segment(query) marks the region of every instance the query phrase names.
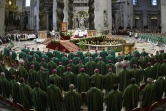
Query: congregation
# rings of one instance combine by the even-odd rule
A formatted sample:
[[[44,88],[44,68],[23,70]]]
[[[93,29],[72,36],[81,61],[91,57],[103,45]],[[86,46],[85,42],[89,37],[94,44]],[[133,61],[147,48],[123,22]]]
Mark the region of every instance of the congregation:
[[[26,108],[33,108],[37,111],[81,111],[81,106],[84,102],[87,106],[89,111],[104,111],[103,103],[107,104],[106,105],[106,111],[121,111],[123,106],[127,111],[138,107],[138,102],[140,102],[142,108],[150,106],[155,102],[160,100],[163,96],[163,94],[166,90],[166,81],[165,77],[166,67],[166,54],[163,50],[159,51],[156,51],[156,55],[149,54],[143,49],[141,53],[138,52],[136,48],[132,53],[130,52],[124,56],[118,53],[117,57],[114,50],[106,51],[104,49],[100,52],[96,50],[94,54],[89,51],[88,50],[85,54],[79,49],[76,54],[71,51],[68,55],[64,52],[59,52],[57,47],[52,53],[49,48],[47,52],[41,52],[39,48],[35,51],[34,48],[32,50],[25,46],[18,55],[16,54],[15,50],[10,49],[10,47],[5,47],[3,51],[0,52],[0,74],[1,72],[0,81],[0,94],[5,98],[12,98],[13,103],[18,103],[22,104]],[[16,64],[11,64],[11,66],[7,66],[5,62],[4,57],[10,57],[13,61],[17,62],[17,57],[18,56],[20,65],[17,68]],[[143,84],[147,85],[142,89],[140,88]],[[85,93],[85,98],[80,97]],[[139,96],[141,92],[142,97]]]

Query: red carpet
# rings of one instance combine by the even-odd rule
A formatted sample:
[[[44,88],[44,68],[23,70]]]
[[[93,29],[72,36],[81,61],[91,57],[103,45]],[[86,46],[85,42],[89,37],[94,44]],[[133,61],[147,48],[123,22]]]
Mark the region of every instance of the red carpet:
[[[75,52],[77,52],[79,48],[78,46],[72,43],[68,40],[61,40],[60,43],[52,43],[50,42],[46,47],[46,48],[55,49],[57,47],[59,51],[64,51],[65,48],[65,52],[68,53],[72,51]]]

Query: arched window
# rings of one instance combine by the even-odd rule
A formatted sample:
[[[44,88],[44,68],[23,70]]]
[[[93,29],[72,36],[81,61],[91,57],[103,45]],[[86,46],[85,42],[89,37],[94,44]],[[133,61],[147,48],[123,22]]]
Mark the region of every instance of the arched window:
[[[157,6],[157,0],[151,0],[152,7],[153,6]]]
[[[138,5],[138,0],[133,0],[133,5]]]
[[[26,0],[25,6],[28,7],[30,6],[30,0]]]

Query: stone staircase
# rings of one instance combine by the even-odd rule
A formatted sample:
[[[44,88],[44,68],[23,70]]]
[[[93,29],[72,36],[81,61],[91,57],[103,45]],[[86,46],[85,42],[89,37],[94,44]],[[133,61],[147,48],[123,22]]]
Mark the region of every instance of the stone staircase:
[[[47,45],[51,42],[52,39],[53,41],[54,37],[50,37],[52,38],[48,38],[43,42],[42,43],[42,44]]]
[[[61,39],[60,44],[66,48],[66,50],[70,51],[68,52],[74,51],[72,52],[77,52],[79,48],[79,47],[68,40],[62,40]]]

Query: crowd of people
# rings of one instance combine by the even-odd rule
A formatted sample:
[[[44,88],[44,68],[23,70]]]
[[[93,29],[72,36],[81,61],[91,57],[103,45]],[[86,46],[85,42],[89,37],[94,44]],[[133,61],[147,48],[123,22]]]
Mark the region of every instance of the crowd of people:
[[[20,64],[20,66],[16,69],[13,63],[8,71],[4,62],[3,56],[7,56],[16,61],[17,59],[17,55],[14,50],[11,50],[10,47],[5,47],[3,52],[2,50],[0,56],[0,74],[1,72],[0,81],[0,94],[5,98],[12,98],[13,102],[22,104],[26,108],[30,108],[34,107],[35,111],[44,111],[48,110],[53,111],[81,111],[82,102],[85,102],[88,108],[88,111],[103,111],[103,103],[105,103],[107,107],[106,108],[107,111],[121,111],[123,106],[126,110],[137,108],[139,102],[141,103],[141,107],[151,106],[154,102],[160,100],[163,96],[166,89],[166,81],[165,77],[166,67],[166,54],[163,50],[159,51],[156,51],[156,55],[149,54],[143,49],[141,53],[138,52],[136,48],[131,54],[130,51],[127,55],[123,56],[119,53],[118,53],[117,57],[114,50],[107,51],[103,50],[99,52],[96,50],[94,54],[88,51],[85,54],[79,49],[76,54],[71,51],[68,55],[64,52],[59,52],[57,48],[52,52],[48,49],[47,53],[39,50],[39,47],[35,52],[34,48],[31,49],[26,47],[22,49],[18,56]],[[86,93],[85,101],[82,101],[81,94]],[[146,84],[145,88],[140,90],[141,84]],[[140,100],[140,93],[142,94],[142,98]],[[105,92],[103,96],[103,91]]]
[[[0,46],[2,44],[9,43],[11,39],[11,37],[9,36],[0,36]]]

